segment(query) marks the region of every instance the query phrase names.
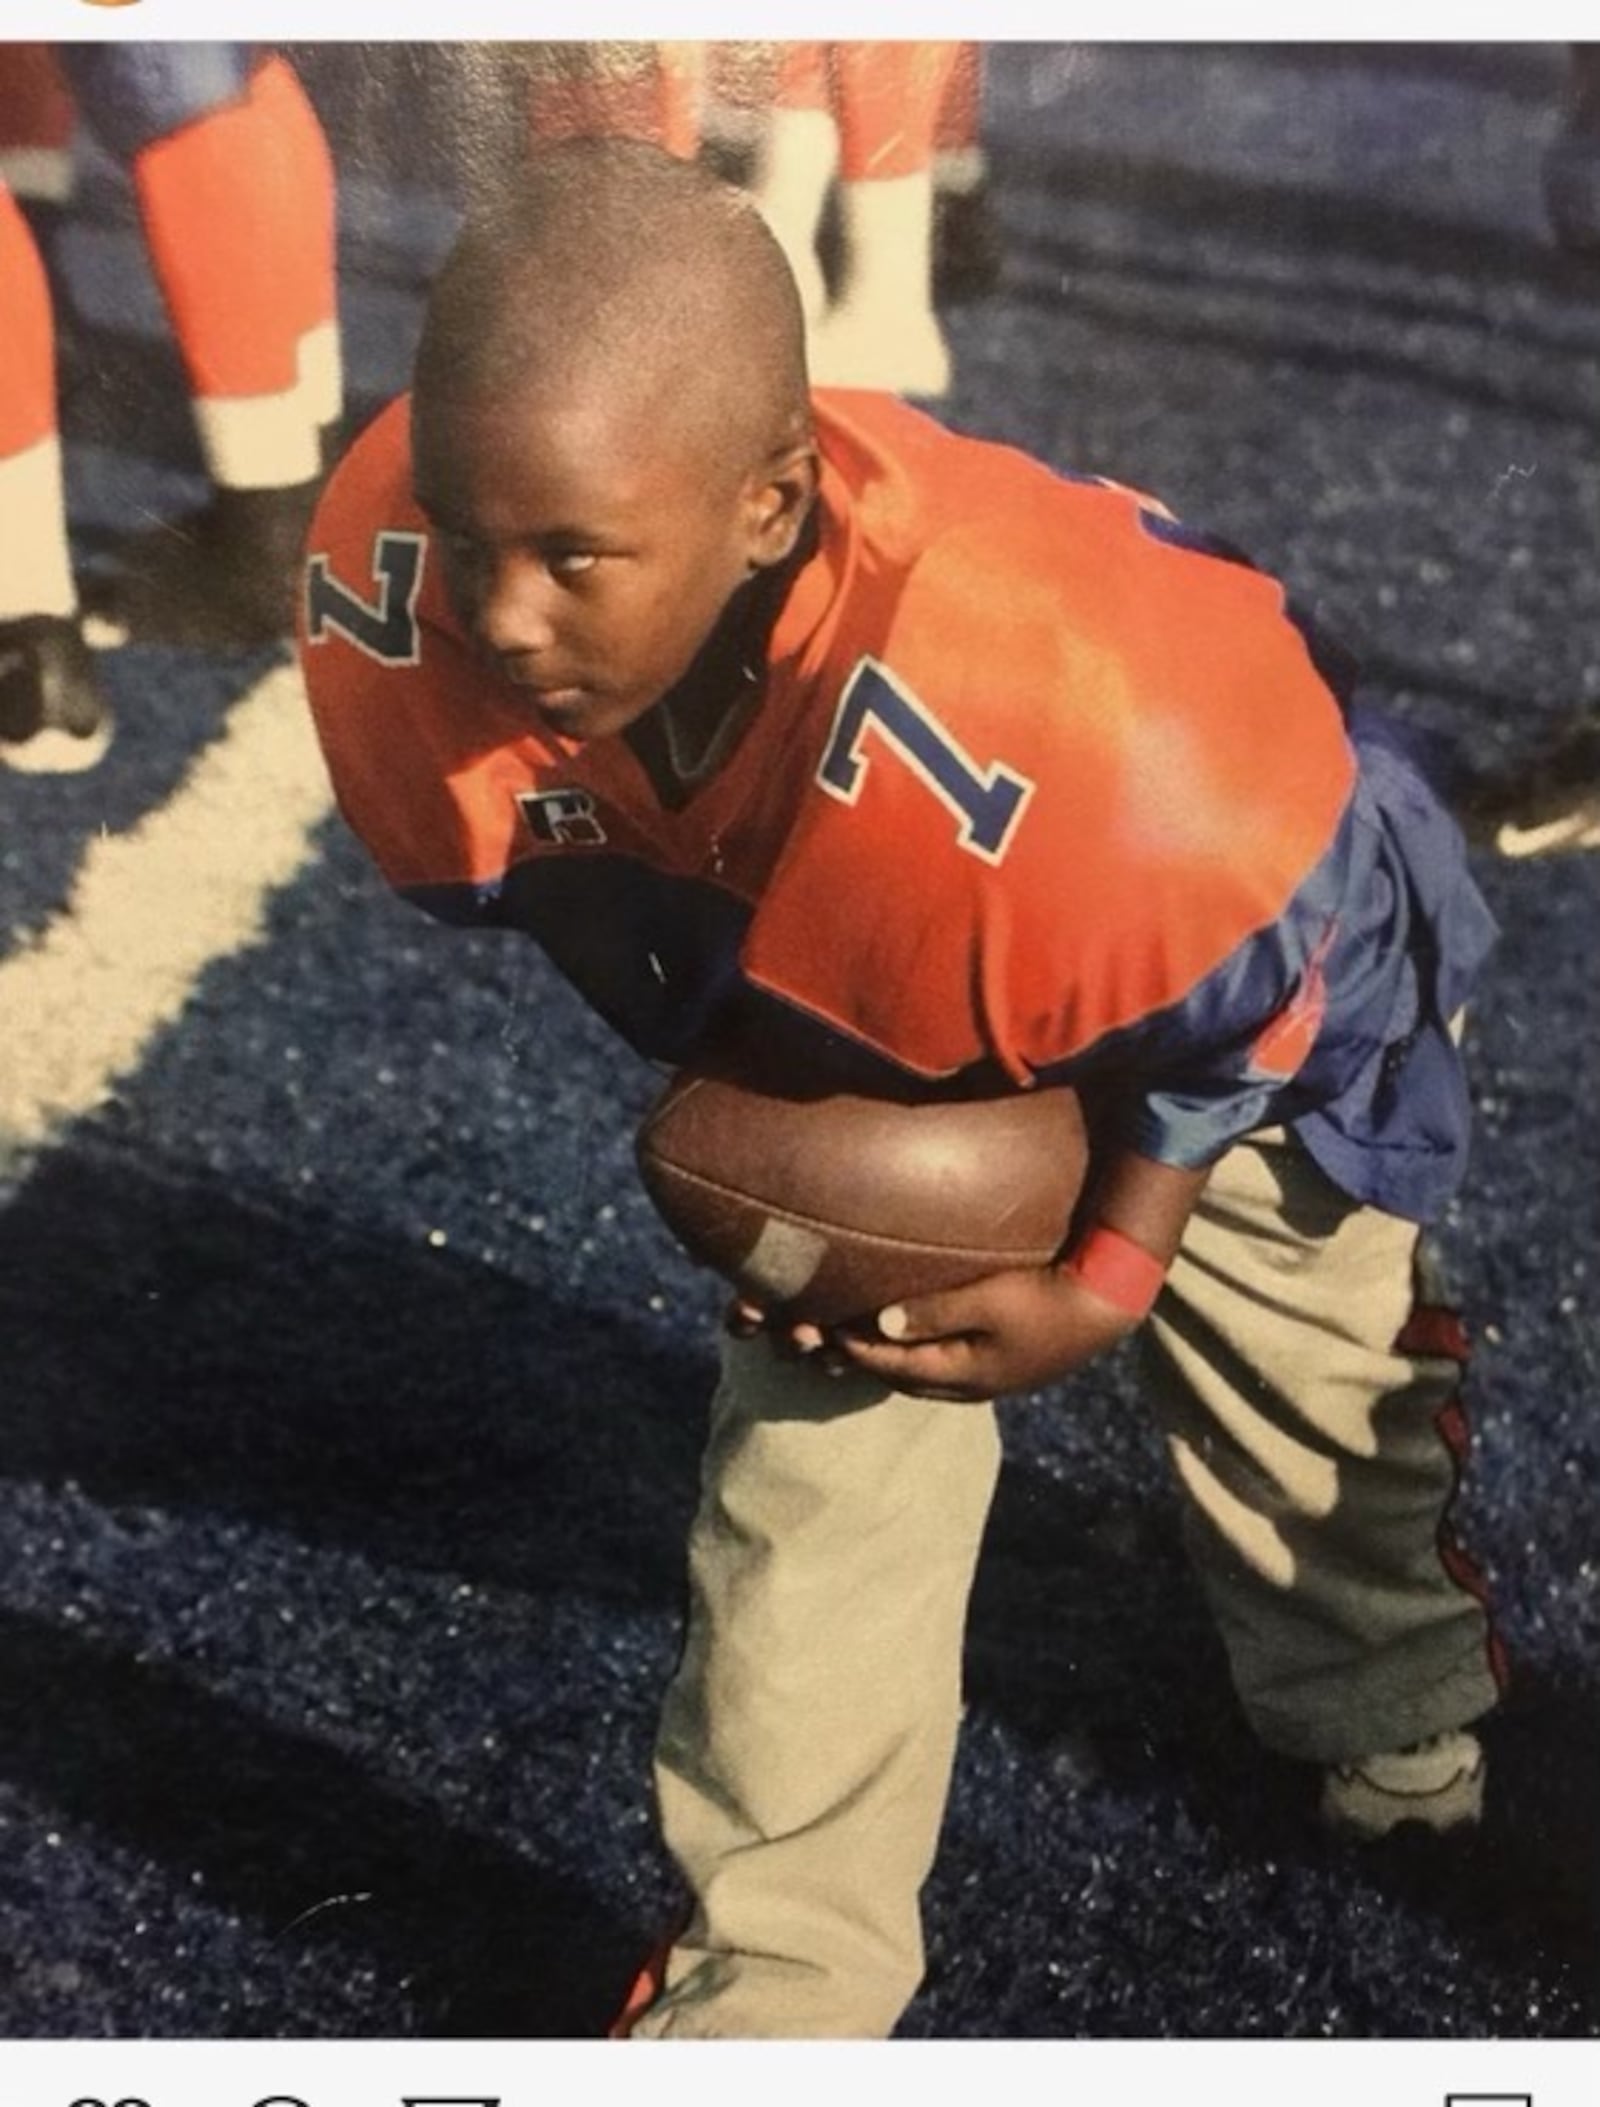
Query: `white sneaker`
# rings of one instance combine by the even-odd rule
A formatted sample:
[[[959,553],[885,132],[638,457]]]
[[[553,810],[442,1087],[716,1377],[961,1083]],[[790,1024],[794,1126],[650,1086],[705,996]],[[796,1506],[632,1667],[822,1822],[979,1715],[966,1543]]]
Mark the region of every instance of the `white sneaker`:
[[[100,685],[94,659],[75,616],[31,616],[0,623],[0,766],[20,773],[57,774],[80,772],[94,767],[107,751],[112,735],[112,718]]]
[[[1464,817],[1475,838],[1488,841],[1503,857],[1523,859],[1600,848],[1600,715],[1579,716],[1534,758],[1515,769],[1506,769],[1489,776],[1466,795]]]
[[[1500,855],[1510,858],[1526,858],[1562,852],[1600,848],[1600,790],[1575,794],[1568,809],[1526,824],[1513,820],[1504,821],[1496,831],[1494,845]]]
[[[1457,1730],[1442,1733],[1400,1750],[1375,1754],[1327,1770],[1320,1809],[1324,1822],[1335,1831],[1363,1839],[1382,1838],[1404,1823],[1415,1823],[1441,1833],[1477,1823],[1482,1813],[1486,1764],[1480,1741],[1470,1732]]]

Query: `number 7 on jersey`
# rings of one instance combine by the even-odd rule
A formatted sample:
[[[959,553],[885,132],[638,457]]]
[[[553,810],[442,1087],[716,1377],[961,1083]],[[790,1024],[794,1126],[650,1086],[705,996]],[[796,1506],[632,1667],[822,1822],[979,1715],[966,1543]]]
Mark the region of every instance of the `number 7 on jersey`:
[[[874,727],[896,755],[932,790],[958,819],[958,846],[993,865],[1003,861],[1035,785],[1000,762],[983,769],[925,706],[874,659],[864,656],[845,685],[816,778],[821,788],[845,804],[857,803],[872,757],[863,749]]]

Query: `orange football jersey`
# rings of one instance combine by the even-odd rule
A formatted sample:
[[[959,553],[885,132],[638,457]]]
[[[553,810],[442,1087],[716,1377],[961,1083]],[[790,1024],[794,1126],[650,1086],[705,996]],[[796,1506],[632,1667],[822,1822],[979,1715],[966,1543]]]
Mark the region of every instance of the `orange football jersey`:
[[[1357,732],[1280,584],[1127,488],[1058,475],[1015,450],[956,435],[891,397],[818,390],[822,476],[815,548],[796,575],[771,636],[760,705],[710,779],[668,807],[624,736],[575,745],[530,727],[520,693],[477,656],[453,617],[410,486],[407,404],[397,402],[362,438],[330,485],[312,533],[301,657],[340,805],[392,884],[436,915],[530,933],[643,1053],[681,1063],[732,1020],[758,1025],[851,1076],[899,1088],[1024,1088],[1042,1078],[1098,1079],[1118,1101],[1126,1140],[1163,1161],[1204,1163],[1249,1127],[1288,1116],[1347,1189],[1404,1213],[1430,1212],[1460,1172],[1466,1100],[1445,1028],[1491,936],[1452,827],[1393,740]]]

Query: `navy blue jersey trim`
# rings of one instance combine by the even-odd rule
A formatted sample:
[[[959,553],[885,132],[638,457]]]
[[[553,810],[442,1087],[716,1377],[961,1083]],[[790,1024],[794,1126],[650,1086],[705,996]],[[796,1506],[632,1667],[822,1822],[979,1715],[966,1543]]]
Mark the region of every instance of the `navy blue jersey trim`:
[[[206,42],[63,42],[51,47],[71,85],[76,102],[97,141],[114,156],[128,162],[145,147],[244,95],[255,63],[256,47],[248,43]]]
[[[741,988],[738,959],[751,912],[747,903],[704,880],[673,877],[625,855],[613,854],[529,858],[489,882],[402,887],[402,896],[431,915],[454,926],[513,929],[534,939],[590,1005],[643,1056],[677,1065],[693,1055]]]
[[[1356,655],[1278,581],[1283,592],[1285,617],[1300,634],[1317,673],[1348,714],[1362,671]],[[1237,545],[1221,537],[1139,507],[1138,518],[1143,531],[1159,542],[1257,572],[1264,576],[1270,575]]]

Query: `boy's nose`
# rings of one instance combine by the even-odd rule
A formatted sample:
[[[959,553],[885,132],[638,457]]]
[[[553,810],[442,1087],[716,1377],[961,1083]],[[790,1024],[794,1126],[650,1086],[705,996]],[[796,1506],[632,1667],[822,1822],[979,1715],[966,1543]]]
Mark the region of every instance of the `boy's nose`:
[[[476,624],[481,638],[497,655],[538,655],[548,650],[555,639],[554,604],[557,587],[544,563],[535,557],[511,555],[498,560],[481,587]]]

